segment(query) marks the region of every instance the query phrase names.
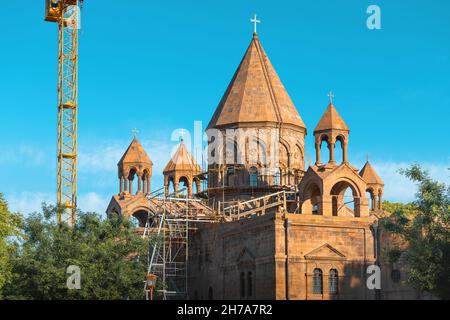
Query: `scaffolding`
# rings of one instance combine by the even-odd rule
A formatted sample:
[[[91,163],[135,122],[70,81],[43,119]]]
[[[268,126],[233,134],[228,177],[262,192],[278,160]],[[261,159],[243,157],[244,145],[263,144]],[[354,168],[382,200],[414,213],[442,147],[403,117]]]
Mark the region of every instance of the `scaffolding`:
[[[147,276],[157,277],[159,284],[156,289],[156,297],[165,300],[178,300],[189,299],[188,286],[188,275],[189,243],[190,239],[200,224],[227,222],[264,215],[269,212],[273,212],[279,209],[286,211],[288,207],[297,206],[296,192],[291,190],[284,190],[246,201],[237,203],[223,208],[218,207],[218,211],[204,204],[201,199],[188,197],[182,194],[186,189],[168,195],[162,188],[147,197],[150,209],[143,233],[144,238],[149,239]],[[146,299],[149,300],[153,295],[145,284]]]
[[[161,191],[147,197],[150,205],[151,210],[148,215],[147,222],[144,229],[143,237],[149,239],[148,265],[148,275],[157,275],[160,285],[156,291],[156,296],[166,300],[177,299],[175,300],[188,299],[188,275],[189,241],[190,234],[196,230],[199,223],[213,223],[218,221],[217,217],[211,209],[202,203],[200,199],[190,198],[181,195],[182,191],[168,195]],[[145,287],[147,301],[149,298],[149,288]]]

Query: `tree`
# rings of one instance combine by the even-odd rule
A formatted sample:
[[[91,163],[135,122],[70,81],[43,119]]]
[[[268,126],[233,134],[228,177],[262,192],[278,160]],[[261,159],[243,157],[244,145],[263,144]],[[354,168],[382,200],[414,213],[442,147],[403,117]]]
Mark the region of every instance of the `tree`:
[[[401,253],[410,269],[408,273],[408,283],[420,290],[431,292],[443,299],[450,299],[450,196],[450,187],[431,179],[426,171],[415,163],[409,169],[401,170],[402,174],[418,184],[418,188],[415,201],[407,205],[390,204],[384,209],[391,210],[392,214],[382,222],[382,227],[387,231],[398,235],[405,240],[408,245],[407,249]]]
[[[20,236],[20,232],[21,218],[18,214],[10,212],[6,201],[4,198],[2,193],[0,193],[0,300],[2,297],[2,289],[9,280],[10,282],[12,273],[11,272],[12,266],[9,257],[11,253],[14,249],[14,237]]]
[[[39,300],[56,299],[140,299],[145,298],[144,285],[146,266],[147,242],[135,233],[129,221],[116,214],[110,216],[106,219],[102,219],[98,214],[79,212],[77,223],[73,228],[65,224],[59,225],[55,224],[56,207],[43,205],[43,214],[33,214],[25,220],[24,228],[25,240],[17,249],[12,258],[12,269],[13,275],[11,283],[5,289],[5,298],[10,299],[35,299]],[[67,268],[72,265],[80,267],[81,283],[81,290],[67,289]]]

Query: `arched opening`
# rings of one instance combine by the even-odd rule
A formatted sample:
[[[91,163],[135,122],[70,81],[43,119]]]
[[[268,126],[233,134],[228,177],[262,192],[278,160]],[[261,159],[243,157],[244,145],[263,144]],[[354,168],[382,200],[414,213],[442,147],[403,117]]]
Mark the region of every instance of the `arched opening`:
[[[178,191],[184,190],[180,193],[186,196],[187,195],[190,193],[191,189],[190,183],[188,178],[184,176],[181,176],[178,181],[179,189]]]
[[[249,183],[250,187],[257,187],[258,185],[258,171],[257,167],[251,167],[249,170]]]
[[[273,184],[276,186],[280,186],[281,185],[282,173],[282,169],[280,168],[275,168],[274,180]]]
[[[130,220],[132,225],[135,227],[141,227],[141,228],[145,227],[146,224],[148,219],[148,212],[144,210],[140,210],[133,213]]]
[[[230,186],[230,187],[235,185],[235,180],[236,170],[234,165],[230,165],[232,166],[228,166],[226,171],[227,185]]]
[[[319,147],[320,147],[320,151],[321,163],[328,163],[330,160],[330,151],[328,147],[329,145],[329,140],[328,136],[324,135],[322,136],[321,137]]]
[[[353,186],[350,182],[346,181],[341,181],[336,183],[331,190],[332,204],[332,216],[351,216],[360,217],[360,196],[355,186]]]
[[[336,162],[344,162],[343,151],[344,142],[343,137],[339,136],[338,136],[336,140],[334,154]]]
[[[231,165],[235,165],[239,164],[239,157],[240,159],[239,153],[239,149],[236,141],[231,139],[227,139],[226,141],[225,148],[225,156],[226,164]]]
[[[257,163],[259,163],[263,165],[263,166],[267,166],[268,165],[267,158],[267,150],[265,142],[259,139],[257,142],[257,148],[258,148],[257,152],[258,156],[258,160]]]
[[[199,194],[197,193],[201,192],[201,182],[199,178],[194,178],[193,181],[192,185],[192,189],[194,194]]]
[[[323,292],[323,277],[322,270],[318,268],[315,268],[313,272],[313,293],[316,294],[322,294]]]
[[[132,168],[129,173],[128,177],[129,187],[128,185],[128,190],[130,194],[134,194],[138,192],[139,188],[138,185],[138,181],[139,179],[137,174],[137,170],[134,168]]]
[[[176,192],[175,187],[175,183],[173,177],[169,177],[168,180],[168,182],[167,189],[169,193]],[[171,187],[172,185],[172,189]]]
[[[294,169],[299,169],[303,170],[304,168],[304,161],[302,149],[297,145],[295,145],[292,158],[292,163],[291,167],[296,168]]]
[[[151,183],[150,179],[151,179],[149,171],[147,170],[148,169],[144,170],[142,182],[142,191],[145,193],[143,194],[147,194],[151,193]]]
[[[369,209],[373,211],[376,207],[376,196],[374,190],[371,188],[370,188],[366,190],[366,196],[368,200]]]
[[[339,283],[338,278],[338,271],[335,269],[331,269],[329,273],[329,294],[335,295],[338,294],[338,287]]]
[[[320,188],[319,187],[316,183],[311,183],[307,186],[303,199],[302,208],[301,213],[306,214],[320,215],[322,214],[321,205],[321,197],[322,197]]]

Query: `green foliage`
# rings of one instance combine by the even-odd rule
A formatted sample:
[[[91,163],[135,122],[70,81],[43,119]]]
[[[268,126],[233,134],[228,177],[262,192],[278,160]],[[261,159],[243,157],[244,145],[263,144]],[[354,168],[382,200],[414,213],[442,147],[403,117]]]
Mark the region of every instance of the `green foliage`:
[[[43,205],[43,214],[34,214],[25,220],[24,231],[26,237],[23,243],[17,249],[12,256],[12,269],[13,275],[11,283],[5,287],[5,299],[35,299],[39,300],[56,299],[144,299],[144,283],[146,272],[146,262],[147,244],[143,239],[134,233],[132,227],[127,219],[123,220],[118,214],[103,220],[97,213],[79,213],[76,226],[72,228],[67,225],[60,226],[55,223],[56,207]],[[75,265],[81,268],[81,290],[69,290],[66,285],[67,279],[70,275],[65,272],[70,265]]]
[[[0,192],[0,300],[2,297],[2,289],[11,279],[12,274],[11,271],[12,267],[9,257],[15,246],[14,238],[20,237],[20,233],[21,219],[20,215],[10,212],[8,208],[8,205],[2,194]]]
[[[427,173],[417,163],[409,168],[401,171],[402,174],[418,184],[418,191],[414,202],[406,205],[389,203],[383,208],[393,213],[380,224],[385,230],[400,235],[408,244],[408,249],[404,253],[404,257],[410,268],[408,283],[421,290],[432,292],[441,298],[450,299],[450,188],[444,184],[432,180]]]

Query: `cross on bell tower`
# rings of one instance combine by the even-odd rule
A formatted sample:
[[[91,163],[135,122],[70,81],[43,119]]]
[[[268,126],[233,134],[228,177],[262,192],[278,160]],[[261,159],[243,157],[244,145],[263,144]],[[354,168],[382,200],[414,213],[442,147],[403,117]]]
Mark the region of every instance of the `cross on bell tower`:
[[[333,103],[333,98],[335,97],[332,91],[330,91],[327,96],[328,96],[331,104]]]
[[[255,14],[253,19],[250,19],[250,20],[254,25],[254,32],[256,35],[257,31],[257,24],[262,22],[260,21],[262,20],[258,20],[257,17],[257,15]]]
[[[134,128],[132,131],[135,139],[136,137],[137,139],[137,135],[139,132],[137,128]]]

